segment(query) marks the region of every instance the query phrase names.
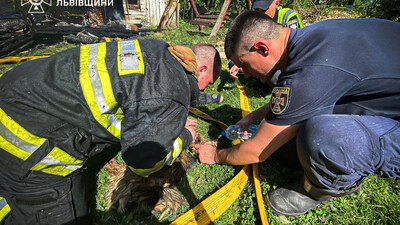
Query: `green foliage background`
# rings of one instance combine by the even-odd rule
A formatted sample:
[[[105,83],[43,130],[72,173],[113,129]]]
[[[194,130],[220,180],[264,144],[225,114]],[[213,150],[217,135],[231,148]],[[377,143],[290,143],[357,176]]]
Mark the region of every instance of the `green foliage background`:
[[[354,0],[352,12],[358,14],[362,15],[362,17],[370,17],[386,19],[396,21],[400,21],[400,0]],[[344,10],[348,4],[350,0],[280,0],[280,5],[298,10],[301,10],[307,8],[331,9],[335,8]],[[199,8],[206,9],[211,15],[219,12],[225,0],[195,0],[196,6]],[[190,7],[189,0],[181,1],[181,17],[186,18],[194,18]],[[235,10],[239,9],[246,10],[246,0],[233,0],[230,7]]]

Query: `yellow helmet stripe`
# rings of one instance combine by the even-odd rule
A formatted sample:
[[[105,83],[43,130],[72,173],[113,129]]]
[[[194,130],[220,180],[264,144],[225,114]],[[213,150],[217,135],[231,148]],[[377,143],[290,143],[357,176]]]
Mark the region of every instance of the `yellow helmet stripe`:
[[[173,147],[174,145],[173,153],[172,151],[172,156],[171,160],[166,163],[169,165],[171,165],[176,159],[180,154],[181,153],[183,149],[182,150],[183,145],[182,147],[182,141],[180,137],[178,137],[174,142]]]
[[[128,166],[134,173],[139,175],[143,177],[147,177],[151,174],[158,171],[164,166],[166,162],[166,158],[168,157],[169,159],[170,155],[169,153],[167,156],[167,157],[160,161],[155,164],[152,168],[144,169],[139,169],[129,166]]]
[[[172,165],[172,164],[176,159],[182,151],[182,142],[181,138],[178,137],[174,142],[173,147],[174,147],[173,151],[169,152],[164,159],[163,159],[155,164],[152,168],[144,169],[137,169],[130,166],[129,167],[133,172],[139,175],[144,177],[148,177],[151,174],[158,171],[159,170],[166,164],[168,165]]]

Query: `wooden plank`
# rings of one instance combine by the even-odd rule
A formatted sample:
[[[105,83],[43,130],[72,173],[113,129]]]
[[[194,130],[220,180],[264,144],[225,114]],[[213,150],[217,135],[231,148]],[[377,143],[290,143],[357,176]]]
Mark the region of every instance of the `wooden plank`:
[[[188,23],[196,25],[200,25],[212,27],[216,24],[213,22],[204,21],[192,20],[184,20]],[[223,24],[222,25],[223,27]]]
[[[164,28],[164,26],[169,18],[171,17],[176,9],[178,4],[178,0],[170,0],[166,7],[162,16],[160,20],[159,26],[158,26],[157,30],[160,31]]]
[[[215,22],[216,21],[211,21],[195,20],[184,20],[188,23],[197,25],[208,26],[214,26]]]
[[[212,19],[215,19],[215,21],[218,17],[218,15],[200,15],[195,18],[199,18]]]
[[[246,2],[247,10],[251,10],[251,4],[252,6],[251,0],[246,0]]]
[[[194,12],[195,16],[195,17],[199,17],[200,15],[198,11],[195,3],[194,0],[189,0],[191,6]]]
[[[200,14],[197,18],[208,18],[217,19],[219,15],[204,14]],[[227,12],[226,16],[229,16],[230,14],[231,13]]]
[[[222,25],[223,21],[224,21],[225,17],[230,5],[231,1],[232,0],[225,0],[220,13],[218,18],[210,35],[209,39],[215,37],[219,30]]]
[[[195,18],[199,17],[200,15],[195,4],[194,0],[189,0],[191,6],[194,12],[195,16]],[[201,31],[205,30],[204,29],[202,25],[199,25],[199,30]]]
[[[196,18],[193,20],[197,21],[212,22],[215,24],[216,23],[216,19],[212,19],[200,18]]]

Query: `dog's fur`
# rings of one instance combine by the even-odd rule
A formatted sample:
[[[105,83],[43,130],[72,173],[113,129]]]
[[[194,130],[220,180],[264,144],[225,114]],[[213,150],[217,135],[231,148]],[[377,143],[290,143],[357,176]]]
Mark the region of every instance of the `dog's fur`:
[[[174,185],[185,175],[186,171],[195,161],[194,157],[188,152],[190,150],[185,150],[180,155],[176,161],[170,166],[166,166],[162,169],[146,178],[141,177],[132,172],[125,164],[118,164],[115,158],[110,161],[105,167],[109,174],[109,179],[106,188],[105,198],[108,209],[116,207],[119,214],[128,212],[133,206],[141,211],[151,213],[155,215],[159,215],[169,209],[172,213],[176,213],[180,206],[184,204],[186,201],[185,197],[179,192],[174,189]],[[196,143],[209,143],[214,144],[198,136]],[[192,145],[189,149],[195,149]]]
[[[118,164],[115,159],[111,160],[106,166],[106,169],[110,174],[105,196],[106,201],[108,208],[118,205],[117,211],[121,214],[127,212],[133,206],[137,207],[140,211],[149,212],[156,215],[162,213],[164,210],[169,209],[175,213],[178,209],[180,205],[184,204],[186,200],[179,192],[174,189],[174,185],[185,175],[186,169],[188,169],[194,161],[192,157],[185,151],[183,151],[175,162],[170,166],[166,166],[161,170],[151,175],[147,178],[142,177],[134,173],[124,164]]]

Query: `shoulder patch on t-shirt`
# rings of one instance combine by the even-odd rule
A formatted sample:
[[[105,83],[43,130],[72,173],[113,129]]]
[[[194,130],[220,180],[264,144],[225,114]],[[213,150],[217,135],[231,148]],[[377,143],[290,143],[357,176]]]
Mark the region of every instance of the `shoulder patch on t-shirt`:
[[[272,89],[271,102],[270,106],[273,113],[276,114],[282,114],[287,108],[289,104],[290,96],[290,90],[292,90],[288,87],[276,87]]]
[[[297,20],[291,20],[287,22],[287,27],[293,29],[295,29],[299,27],[299,24]]]

